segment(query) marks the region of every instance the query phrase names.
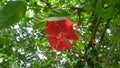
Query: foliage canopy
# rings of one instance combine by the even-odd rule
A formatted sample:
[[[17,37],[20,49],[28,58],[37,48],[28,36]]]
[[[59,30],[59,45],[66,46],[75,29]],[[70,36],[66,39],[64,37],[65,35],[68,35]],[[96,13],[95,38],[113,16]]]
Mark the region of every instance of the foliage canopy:
[[[120,0],[0,0],[0,68],[81,68],[113,68],[120,68],[120,7],[119,9],[120,4]],[[64,20],[62,19],[67,19],[73,22],[71,23],[74,24],[78,24],[76,31],[79,37],[78,41],[72,43],[72,48],[68,49],[69,50],[63,52],[52,50],[51,50],[48,42],[46,37],[45,28],[48,20],[49,21]]]

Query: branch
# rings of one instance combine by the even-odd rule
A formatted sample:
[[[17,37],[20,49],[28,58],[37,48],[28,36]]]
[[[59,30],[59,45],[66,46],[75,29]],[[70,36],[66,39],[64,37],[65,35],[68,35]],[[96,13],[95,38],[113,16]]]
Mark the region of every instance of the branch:
[[[95,45],[95,44],[94,40],[95,42],[95,37],[98,29],[99,23],[100,25],[101,18],[98,18],[96,25],[95,25],[93,34],[91,38],[87,47],[88,50],[91,46]]]
[[[108,19],[106,24],[105,27],[104,31],[103,31],[98,45],[97,49],[99,49],[101,44],[102,44],[102,42],[104,39],[106,31],[109,27],[109,26],[111,19]]]
[[[78,10],[80,12],[86,12],[86,10],[85,10],[81,7],[77,7],[73,6],[69,8],[72,10]]]
[[[94,31],[88,45],[85,49],[85,58],[87,61],[88,66],[91,68],[95,67],[94,66],[94,63],[90,57],[87,57],[88,49],[91,47],[95,46],[95,40],[94,42],[96,34],[98,29],[98,27],[101,21],[101,18],[98,18],[97,21],[96,25],[94,27]]]
[[[44,0],[40,0],[40,1],[45,3],[49,8],[52,8],[50,3],[48,1]]]

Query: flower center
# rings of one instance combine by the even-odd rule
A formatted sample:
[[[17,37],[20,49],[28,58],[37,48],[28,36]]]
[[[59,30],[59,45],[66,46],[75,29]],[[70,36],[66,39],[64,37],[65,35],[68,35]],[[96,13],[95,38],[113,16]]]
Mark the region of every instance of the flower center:
[[[60,32],[57,37],[57,39],[60,39],[58,40],[63,41],[65,38],[65,33],[64,32]]]

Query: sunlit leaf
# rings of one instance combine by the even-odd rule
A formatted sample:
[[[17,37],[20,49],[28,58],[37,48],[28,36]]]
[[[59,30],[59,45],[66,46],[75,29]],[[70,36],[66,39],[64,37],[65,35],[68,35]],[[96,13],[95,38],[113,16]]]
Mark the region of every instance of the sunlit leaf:
[[[47,18],[46,20],[51,21],[63,20],[69,18],[67,17],[49,17],[51,18]]]
[[[3,58],[0,58],[0,63],[4,62],[3,61]]]
[[[32,24],[33,22],[33,29],[44,29],[46,25],[47,22],[43,19],[45,18],[43,17],[39,14],[37,14],[33,19]]]

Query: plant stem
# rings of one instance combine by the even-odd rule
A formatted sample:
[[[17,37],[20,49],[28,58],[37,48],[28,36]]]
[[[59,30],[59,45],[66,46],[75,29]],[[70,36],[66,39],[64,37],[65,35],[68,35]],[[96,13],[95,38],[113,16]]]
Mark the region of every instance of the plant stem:
[[[111,19],[108,19],[106,24],[105,27],[104,31],[102,33],[99,43],[97,47],[97,49],[99,49],[101,44],[102,44],[102,42],[104,39],[106,31],[109,27],[109,26]]]

